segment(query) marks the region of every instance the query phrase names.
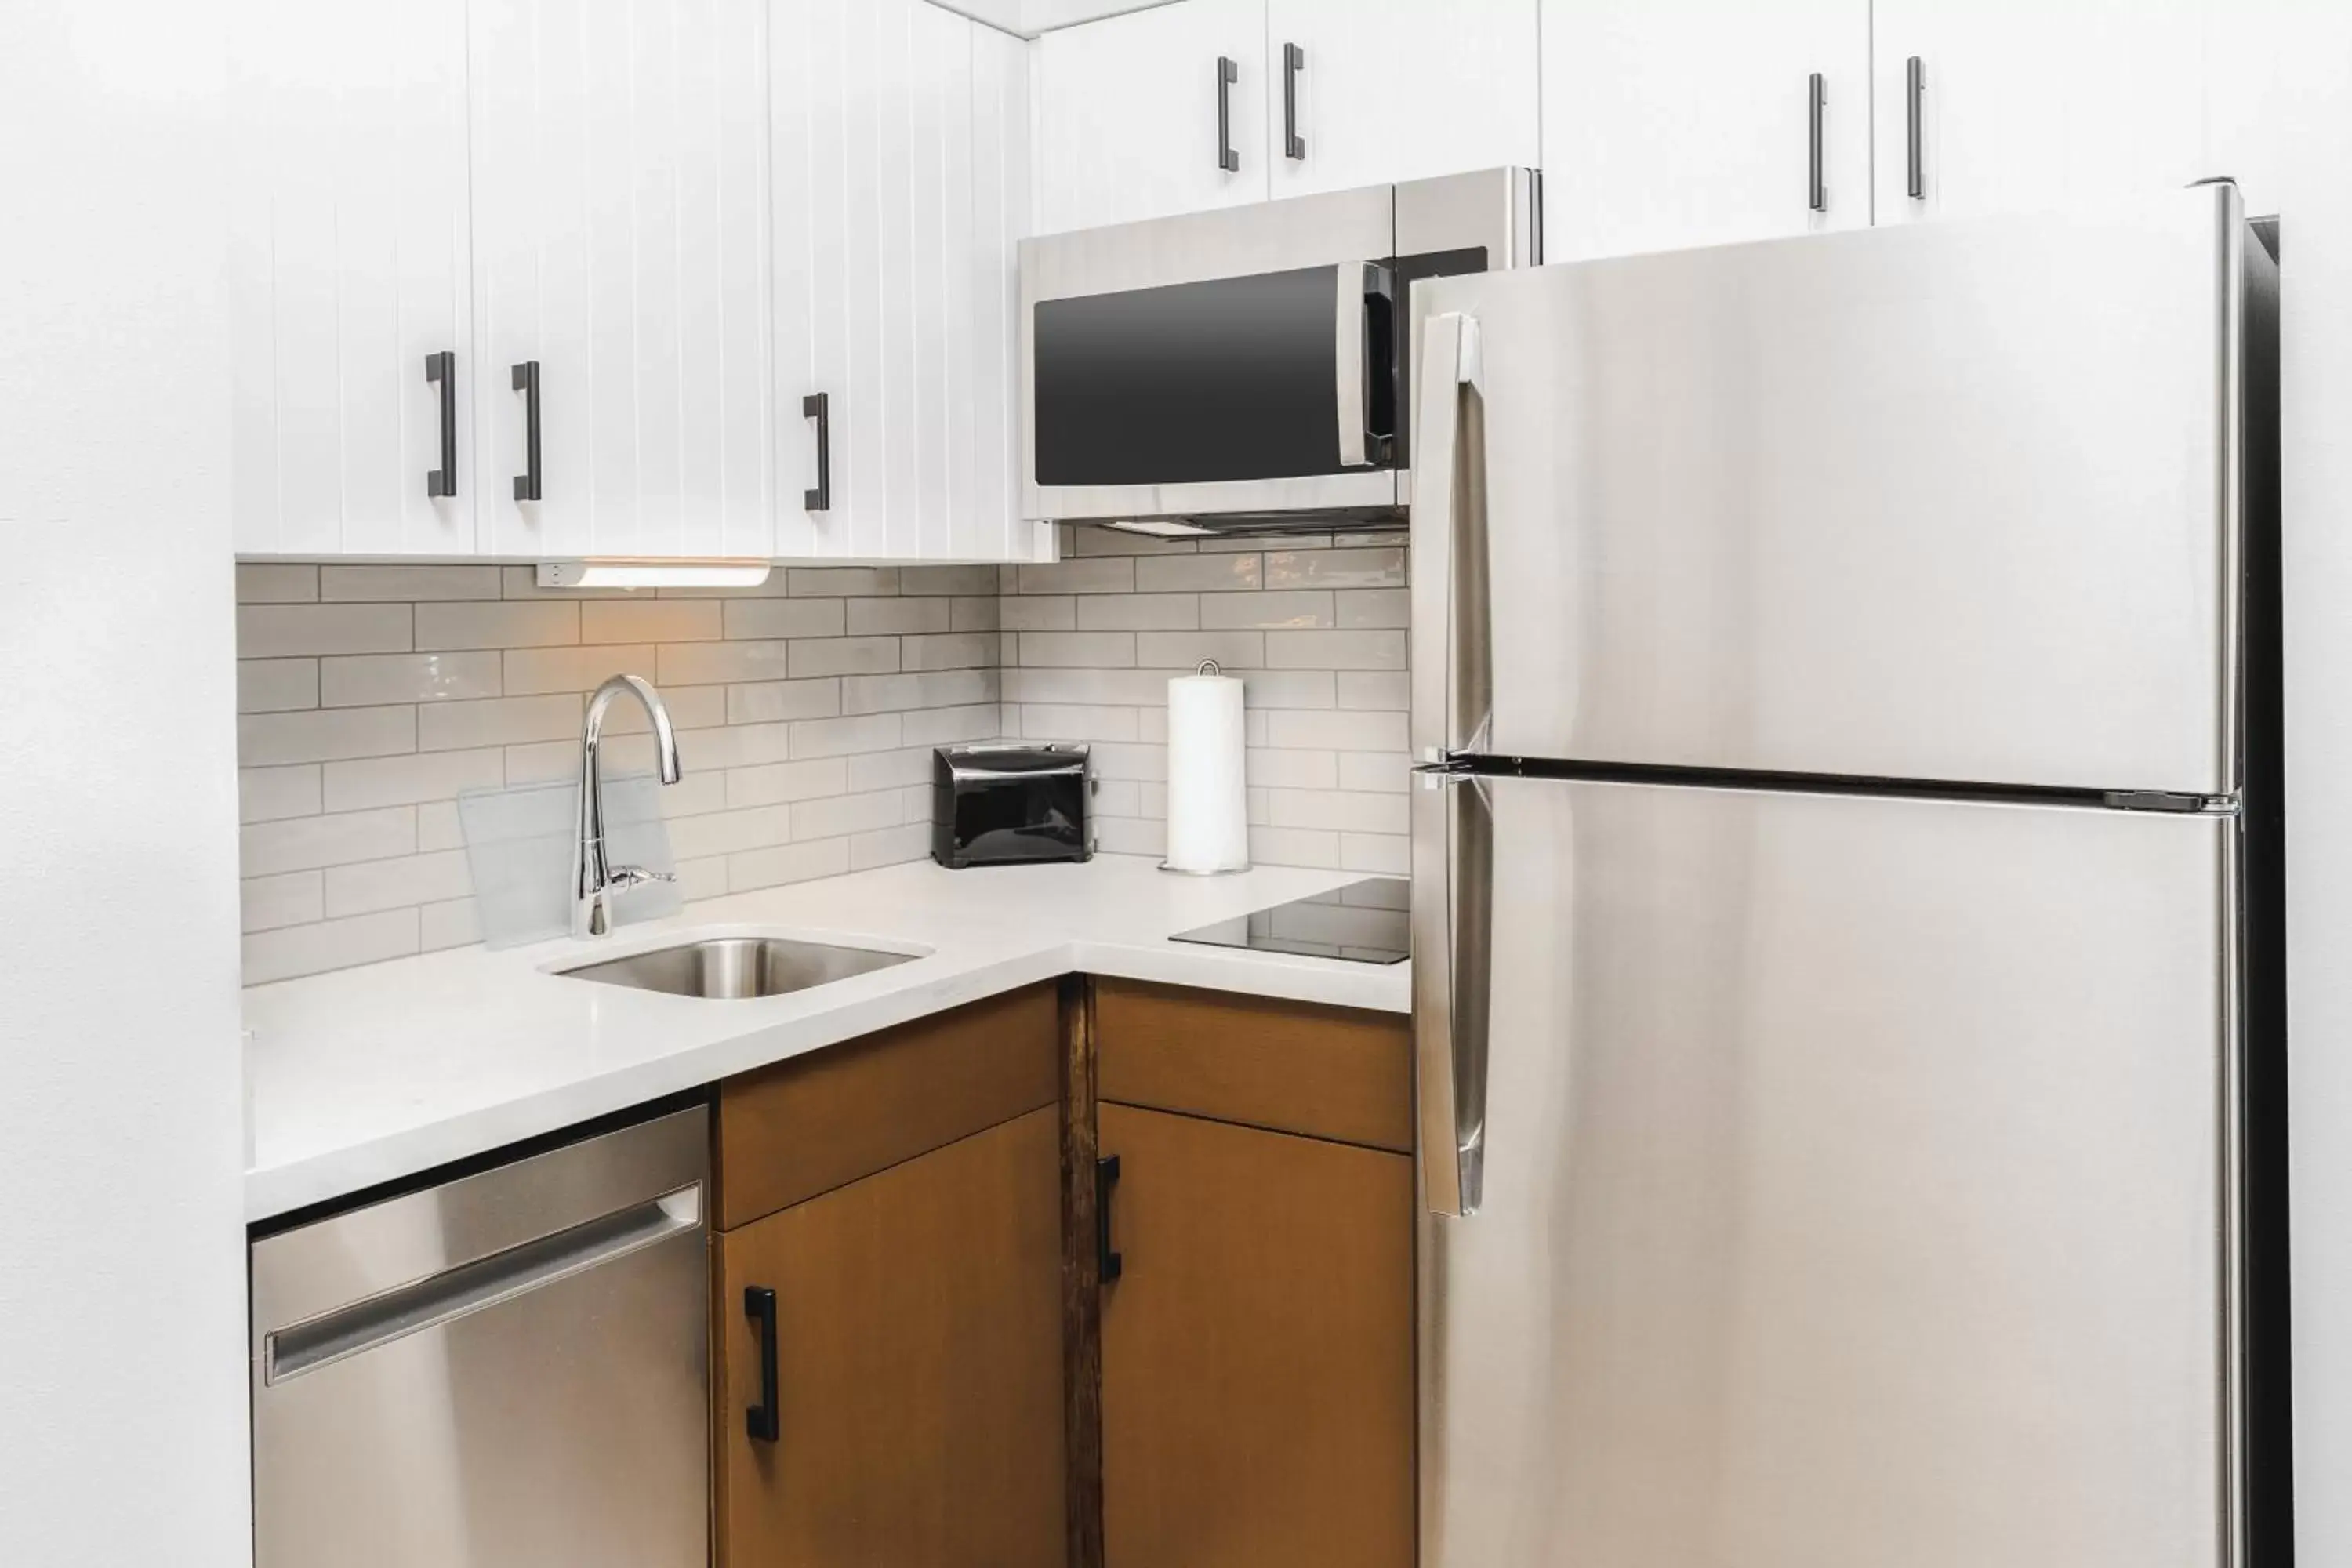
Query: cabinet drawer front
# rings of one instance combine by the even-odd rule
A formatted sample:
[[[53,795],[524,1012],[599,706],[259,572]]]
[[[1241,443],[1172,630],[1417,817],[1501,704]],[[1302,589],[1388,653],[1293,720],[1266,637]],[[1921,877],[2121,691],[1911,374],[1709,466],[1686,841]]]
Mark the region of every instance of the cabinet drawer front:
[[[1401,1016],[1103,979],[1095,984],[1099,1097],[1103,1100],[1168,1110],[1400,1152],[1412,1149],[1410,1027]]]
[[[1058,1100],[1058,1016],[1055,987],[1045,985],[994,997],[731,1079],[721,1086],[719,1110],[719,1219],[722,1228],[733,1227]]]

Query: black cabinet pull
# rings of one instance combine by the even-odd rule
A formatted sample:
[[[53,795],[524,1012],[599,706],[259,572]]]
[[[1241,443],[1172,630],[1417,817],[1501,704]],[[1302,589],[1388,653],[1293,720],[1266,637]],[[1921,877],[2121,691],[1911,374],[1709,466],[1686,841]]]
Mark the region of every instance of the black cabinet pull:
[[[1217,61],[1217,135],[1218,166],[1226,173],[1236,173],[1240,166],[1239,155],[1232,144],[1230,120],[1230,98],[1232,87],[1237,82],[1237,66],[1233,58],[1220,56]]]
[[[1098,1283],[1107,1284],[1119,1279],[1123,1268],[1122,1254],[1113,1249],[1112,1198],[1119,1177],[1120,1163],[1118,1156],[1111,1155],[1097,1160],[1097,1232]]]
[[[440,467],[427,474],[427,494],[429,498],[453,498],[457,495],[455,353],[446,351],[425,356],[425,379],[438,386],[438,421]]]
[[[774,1443],[780,1438],[777,1298],[772,1288],[751,1286],[744,1289],[744,1313],[759,1326],[761,1400],[746,1411],[748,1435],[753,1440]]]
[[[1307,152],[1306,142],[1298,132],[1297,101],[1297,77],[1304,68],[1305,58],[1303,49],[1296,44],[1285,43],[1284,47],[1284,100],[1286,154],[1289,159],[1304,161]]]
[[[526,471],[513,479],[513,492],[516,501],[541,501],[542,496],[541,398],[540,363],[534,360],[511,366],[511,386],[525,395],[525,444]]]
[[[1825,184],[1824,147],[1825,85],[1822,73],[1811,74],[1809,84],[1809,159],[1808,196],[1810,211],[1825,214],[1828,205]]]
[[[804,491],[804,510],[823,511],[830,510],[830,481],[829,462],[830,442],[829,416],[829,394],[814,393],[803,396],[803,416],[815,421],[816,485]]]
[[[1921,56],[1908,57],[1906,65],[1906,106],[1907,194],[1911,199],[1924,199],[1927,194],[1924,163],[1923,100],[1926,89],[1924,65]]]

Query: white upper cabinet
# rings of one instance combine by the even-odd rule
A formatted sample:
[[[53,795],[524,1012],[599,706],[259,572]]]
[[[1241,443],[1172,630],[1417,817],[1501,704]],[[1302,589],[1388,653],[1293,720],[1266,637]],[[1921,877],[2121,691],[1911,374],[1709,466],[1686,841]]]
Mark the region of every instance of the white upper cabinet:
[[[477,501],[486,549],[503,555],[768,556],[772,552],[768,186],[767,9],[763,0],[677,0],[634,7],[602,0],[473,0],[470,10],[475,299],[481,363],[476,383]]]
[[[1544,258],[1552,261],[1734,242],[1867,226],[1872,222],[1870,77],[1871,0],[1762,0],[1753,5],[1661,5],[1654,0],[1542,0]]]
[[[1018,520],[1014,428],[1015,242],[1025,227],[1026,48],[1020,41],[919,0],[774,0],[770,46],[773,84],[774,440],[778,459],[778,553],[879,560],[1020,560],[1034,555],[1040,530]]]
[[[1265,0],[1181,0],[1173,4],[1046,33],[1034,46],[1036,232],[1059,232],[1259,201],[1269,195]]]
[[[1507,165],[1533,166],[1540,160],[1538,0],[1268,0],[1263,77],[1271,192],[1276,198]]]
[[[2232,169],[2209,167],[2206,108],[2210,79],[2204,46],[2209,25],[2229,7],[2225,0],[1874,0],[1873,28],[1877,222],[1889,223],[2070,206],[2170,186]]]
[[[232,312],[234,541],[249,554],[455,555],[476,548],[471,478],[465,0],[362,0],[325,6],[311,0],[245,0],[233,16],[236,157],[227,283]],[[427,356],[454,355],[455,377],[439,384],[426,381]],[[428,495],[428,478],[455,462],[455,494]],[[451,454],[443,452],[443,387],[453,395]]]

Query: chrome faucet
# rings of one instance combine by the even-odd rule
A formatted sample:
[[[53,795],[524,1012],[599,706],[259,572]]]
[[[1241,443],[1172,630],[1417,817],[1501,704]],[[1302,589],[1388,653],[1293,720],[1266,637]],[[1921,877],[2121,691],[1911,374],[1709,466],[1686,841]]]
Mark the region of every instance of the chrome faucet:
[[[602,729],[611,700],[625,691],[635,695],[646,709],[653,726],[660,781],[664,785],[677,784],[681,771],[671,719],[657,692],[646,679],[623,673],[605,679],[588,703],[583,727],[576,833],[572,863],[572,935],[575,938],[603,937],[612,930],[612,895],[651,881],[675,881],[675,874],[652,871],[638,866],[612,867],[607,858],[599,758]]]

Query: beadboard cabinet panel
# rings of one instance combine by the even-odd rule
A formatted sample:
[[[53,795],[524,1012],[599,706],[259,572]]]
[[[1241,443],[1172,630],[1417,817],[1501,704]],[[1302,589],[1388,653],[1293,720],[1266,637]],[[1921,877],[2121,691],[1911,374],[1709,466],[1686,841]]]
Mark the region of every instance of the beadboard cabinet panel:
[[[1511,165],[1533,166],[1540,163],[1538,0],[1267,0],[1264,82],[1271,195],[1277,198]],[[1300,64],[1293,71],[1285,46],[1300,50]],[[1287,132],[1295,121],[1299,142],[1296,157]]]
[[[466,480],[471,470],[467,142],[464,0],[381,0],[329,7],[290,0],[247,0],[232,12],[231,54],[236,140],[227,286],[231,312],[235,547],[246,554],[465,555],[475,548],[475,514]],[[426,474],[442,468],[440,388],[425,380],[427,355],[456,354],[457,495],[428,497]]]
[[[476,0],[469,16],[477,376],[478,503],[488,548],[503,555],[768,556],[772,551],[767,219],[767,6],[759,0],[682,0],[659,7],[628,7],[605,0]],[[529,472],[527,395],[512,386],[510,366],[539,364],[541,500],[518,500],[517,478]]]
[[[772,33],[774,437],[779,461],[778,553],[868,560],[1023,560],[1034,558],[1039,531],[1017,520],[1013,455],[1014,244],[1025,227],[1026,47],[922,0],[775,0]],[[825,398],[823,430],[806,400]]]
[[[1757,5],[1710,5],[1701,13],[1633,0],[1542,0],[1544,259],[1555,262],[1867,226],[1872,222],[1871,0],[1771,0]],[[1816,211],[1811,174],[1811,77],[1822,77],[1821,207]]]

